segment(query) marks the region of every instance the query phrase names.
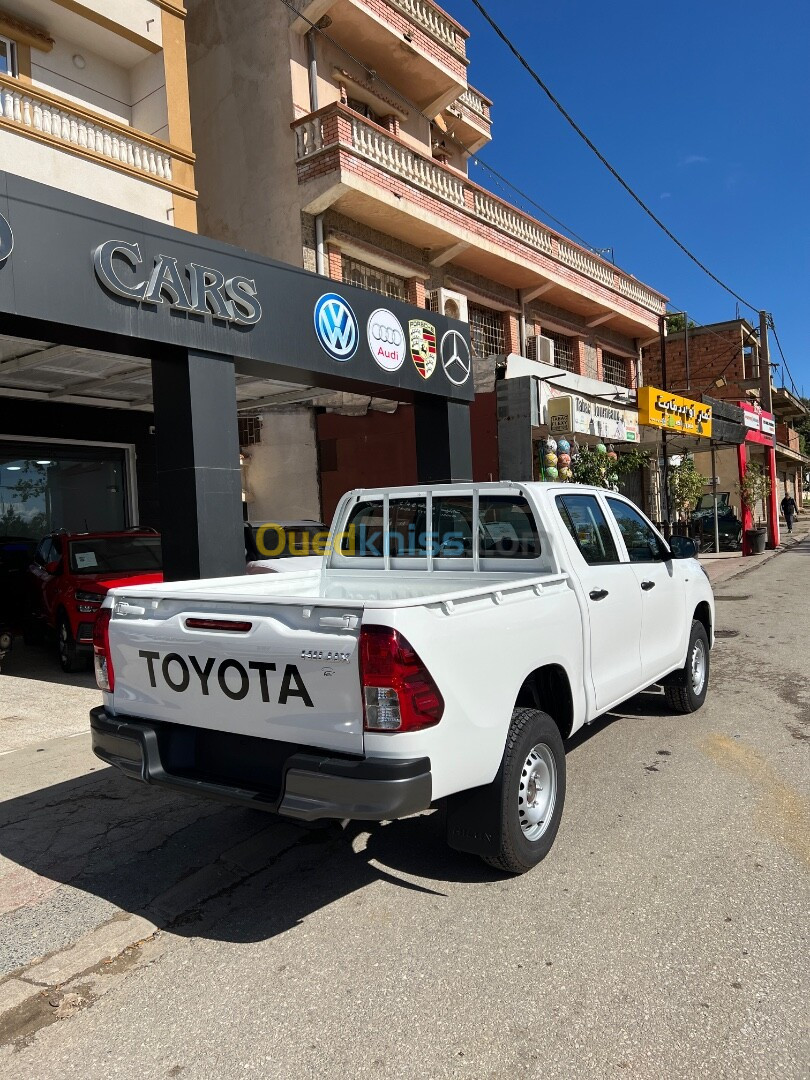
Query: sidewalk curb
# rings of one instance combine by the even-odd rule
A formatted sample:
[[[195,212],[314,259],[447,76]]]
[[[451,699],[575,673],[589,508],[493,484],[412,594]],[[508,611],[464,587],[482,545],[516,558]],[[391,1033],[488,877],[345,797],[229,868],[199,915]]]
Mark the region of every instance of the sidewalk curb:
[[[756,570],[772,559],[789,551],[807,541],[810,537],[810,533],[806,533],[796,538],[792,537],[782,543],[775,549],[768,550],[759,556],[750,556],[741,561],[741,565],[731,573],[725,576],[716,582],[711,582],[713,589],[718,588],[726,583]]]

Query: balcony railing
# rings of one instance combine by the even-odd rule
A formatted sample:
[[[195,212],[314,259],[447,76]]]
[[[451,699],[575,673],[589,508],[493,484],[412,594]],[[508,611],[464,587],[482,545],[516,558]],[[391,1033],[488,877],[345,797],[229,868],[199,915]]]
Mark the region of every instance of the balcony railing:
[[[470,86],[459,95],[458,101],[485,120],[488,124],[491,123],[490,102]]]
[[[144,179],[192,195],[192,190],[181,183],[175,174],[177,162],[187,166],[193,164],[194,156],[168,144],[93,113],[73,103],[69,103],[37,88],[22,86],[15,80],[0,75],[0,125],[82,155],[125,170],[141,174]]]
[[[442,11],[425,0],[389,0],[392,6],[398,9],[412,21],[444,44],[454,52],[461,57],[465,57],[466,53],[465,37],[460,33],[457,25]]]
[[[572,244],[540,222],[491,194],[452,170],[409,147],[374,124],[339,105],[334,105],[294,122],[297,162],[300,168],[321,152],[341,147],[378,166],[394,176],[428,192],[443,202],[496,229],[511,240],[515,240],[573,269],[584,277],[615,291],[647,310],[660,314],[665,310],[665,298],[614,267]]]

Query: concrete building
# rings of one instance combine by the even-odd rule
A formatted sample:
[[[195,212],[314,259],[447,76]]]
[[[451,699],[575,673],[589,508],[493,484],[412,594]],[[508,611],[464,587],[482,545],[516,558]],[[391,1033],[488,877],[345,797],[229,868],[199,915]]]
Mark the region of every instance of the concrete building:
[[[3,0],[0,10],[0,164],[11,173],[196,232],[196,196],[188,98],[184,11],[181,0],[84,0],[81,5],[68,0]]]
[[[745,405],[750,425],[761,413],[760,393],[761,381],[759,332],[744,318],[680,330],[668,335],[666,346],[666,384],[664,388],[659,342],[652,342],[642,350],[646,383],[698,400],[706,394],[718,399]],[[795,421],[807,415],[807,409],[800,399],[783,385],[779,387],[773,377],[772,360],[772,396],[775,460],[776,498],[777,505],[786,493],[792,495],[799,506],[802,501],[803,472],[810,466],[810,461],[800,453],[799,433],[792,427]],[[740,513],[740,503],[738,490],[738,462],[732,449],[718,453],[716,466],[720,490],[730,491],[730,502]],[[707,454],[697,454],[696,463],[708,480],[712,475]],[[766,453],[764,444],[755,442],[747,447],[749,459]]]
[[[469,157],[491,140],[493,102],[468,82],[467,30],[431,0],[297,0],[295,12],[279,0],[245,0],[237,19],[225,0],[190,0],[187,25],[193,132],[198,158],[199,213],[202,231],[323,275],[468,321],[476,360],[514,355],[549,361],[553,342],[555,366],[599,382],[631,389],[639,385],[641,344],[656,334],[664,296],[468,179]],[[413,419],[406,404],[364,420],[376,402],[314,394],[304,401],[289,394],[264,401],[261,440],[246,448],[246,478],[251,516],[280,519],[329,513],[337,491],[360,482],[389,483],[412,480]],[[472,408],[474,474],[486,480],[497,465],[497,450],[483,444],[495,427],[494,362],[476,365],[480,386],[491,393]],[[287,484],[290,445],[295,447],[295,485]]]

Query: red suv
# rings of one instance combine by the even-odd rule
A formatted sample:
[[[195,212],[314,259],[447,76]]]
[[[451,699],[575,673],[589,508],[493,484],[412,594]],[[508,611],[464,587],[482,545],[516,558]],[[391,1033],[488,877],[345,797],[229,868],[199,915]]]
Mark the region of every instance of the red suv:
[[[29,573],[31,592],[31,610],[26,632],[27,641],[39,639],[49,630],[56,633],[60,663],[64,671],[73,672],[89,665],[92,658],[92,643],[95,618],[108,590],[113,587],[162,582],[161,537],[153,530],[139,528],[121,532],[75,533],[58,532],[45,537],[37,547]]]

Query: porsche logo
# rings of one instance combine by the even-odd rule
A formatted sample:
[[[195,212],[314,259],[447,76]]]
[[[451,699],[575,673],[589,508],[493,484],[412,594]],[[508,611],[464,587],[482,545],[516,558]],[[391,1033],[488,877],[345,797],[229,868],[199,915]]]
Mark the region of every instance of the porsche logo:
[[[437,338],[436,327],[424,320],[418,319],[409,321],[409,334],[411,355],[415,366],[421,377],[426,380],[430,378],[436,368],[437,358]]]

